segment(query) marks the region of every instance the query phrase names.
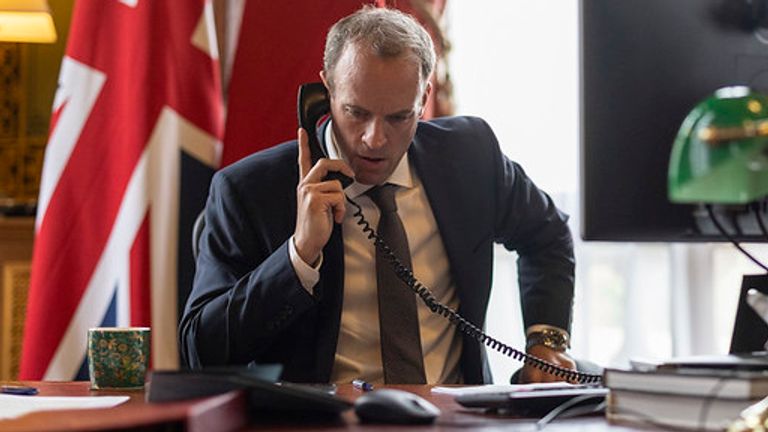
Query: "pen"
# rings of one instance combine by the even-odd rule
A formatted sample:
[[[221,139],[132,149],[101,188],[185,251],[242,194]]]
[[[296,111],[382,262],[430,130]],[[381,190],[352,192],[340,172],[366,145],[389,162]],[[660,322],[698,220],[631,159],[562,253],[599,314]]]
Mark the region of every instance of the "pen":
[[[356,379],[352,381],[352,383],[354,388],[359,389],[363,391],[369,391],[373,390],[374,386],[371,384],[361,379]]]
[[[13,385],[2,385],[0,388],[0,393],[6,394],[17,395],[36,395],[38,392],[37,388],[33,387]]]

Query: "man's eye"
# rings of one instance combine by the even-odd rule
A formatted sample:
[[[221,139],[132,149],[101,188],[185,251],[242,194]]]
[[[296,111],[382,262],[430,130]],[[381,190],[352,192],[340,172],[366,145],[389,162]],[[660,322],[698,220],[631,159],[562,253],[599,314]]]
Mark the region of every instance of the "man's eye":
[[[347,113],[352,117],[360,119],[365,118],[367,113],[361,110],[355,109],[347,109]]]
[[[393,115],[388,117],[390,121],[391,122],[396,123],[403,122],[409,119],[409,115]]]

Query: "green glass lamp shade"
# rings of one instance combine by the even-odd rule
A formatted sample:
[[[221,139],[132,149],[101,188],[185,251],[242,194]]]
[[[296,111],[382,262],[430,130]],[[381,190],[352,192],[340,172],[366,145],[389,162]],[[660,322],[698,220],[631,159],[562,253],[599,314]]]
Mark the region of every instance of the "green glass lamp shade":
[[[669,197],[672,202],[687,203],[744,204],[768,196],[768,97],[745,87],[727,87],[718,90],[710,97],[698,104],[685,119],[678,133],[673,146],[669,166],[668,189]]]

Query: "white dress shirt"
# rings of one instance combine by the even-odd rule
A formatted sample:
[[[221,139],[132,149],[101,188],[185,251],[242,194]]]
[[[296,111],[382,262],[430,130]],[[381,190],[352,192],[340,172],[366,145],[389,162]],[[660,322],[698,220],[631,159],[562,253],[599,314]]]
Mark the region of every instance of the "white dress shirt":
[[[375,262],[375,248],[357,223],[352,206],[348,205],[342,226],[344,250],[344,284],[343,305],[338,343],[331,378],[332,382],[347,383],[355,379],[362,379],[374,383],[383,383],[383,370],[381,356]],[[398,185],[395,198],[408,241],[415,276],[434,293],[437,300],[455,310],[459,308],[459,301],[451,275],[449,263],[430,204],[417,174],[410,167],[406,153],[387,182]],[[426,378],[428,383],[461,383],[461,373],[459,365],[463,340],[453,325],[443,317],[433,313],[416,297]],[[364,192],[374,186],[355,182],[345,190],[346,195],[361,206],[366,219],[372,227],[378,226],[379,210]],[[313,268],[302,261],[296,252],[293,238],[289,244],[289,252],[292,263],[303,286],[310,292],[319,279],[319,270],[323,259]],[[325,143],[334,143],[328,146],[329,158],[340,159],[330,123],[326,129]]]

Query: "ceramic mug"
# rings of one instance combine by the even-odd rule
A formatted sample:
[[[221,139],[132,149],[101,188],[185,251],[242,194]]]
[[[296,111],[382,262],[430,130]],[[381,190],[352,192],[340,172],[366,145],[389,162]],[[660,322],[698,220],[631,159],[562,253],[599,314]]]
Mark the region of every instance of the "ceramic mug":
[[[93,328],[88,330],[87,354],[88,358],[90,382],[92,389],[138,389],[143,388],[149,364],[150,352],[150,327],[105,327],[103,328]]]

